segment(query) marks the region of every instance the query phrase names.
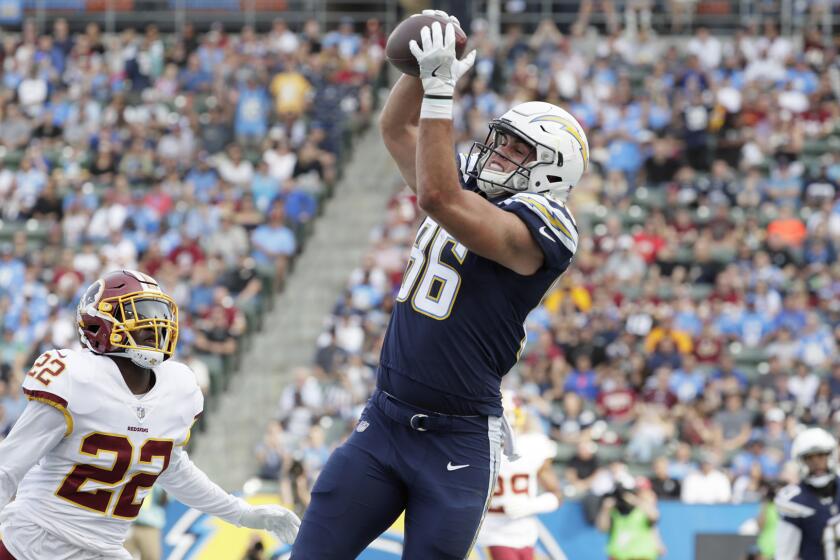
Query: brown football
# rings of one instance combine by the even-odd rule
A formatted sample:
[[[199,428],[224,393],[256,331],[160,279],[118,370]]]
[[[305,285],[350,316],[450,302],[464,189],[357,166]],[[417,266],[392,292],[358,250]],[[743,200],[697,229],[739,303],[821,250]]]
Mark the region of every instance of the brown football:
[[[410,40],[415,40],[422,47],[420,31],[423,27],[437,21],[444,27],[448,22],[446,18],[438,16],[431,16],[420,14],[406,19],[399,24],[389,36],[385,49],[385,54],[388,61],[405,74],[419,77],[419,67],[416,59],[409,49]],[[459,59],[463,56],[467,41],[467,36],[460,27],[456,26],[455,30],[456,42],[456,54]]]

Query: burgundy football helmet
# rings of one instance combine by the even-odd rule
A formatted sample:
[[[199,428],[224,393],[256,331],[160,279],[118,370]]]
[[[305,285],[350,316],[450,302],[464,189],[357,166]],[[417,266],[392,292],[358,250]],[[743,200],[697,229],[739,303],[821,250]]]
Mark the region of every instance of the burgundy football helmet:
[[[97,354],[124,357],[141,367],[150,368],[157,366],[173,355],[178,336],[178,312],[176,302],[162,291],[158,283],[151,277],[141,272],[129,270],[121,270],[108,273],[88,287],[78,304],[77,321],[82,344]]]

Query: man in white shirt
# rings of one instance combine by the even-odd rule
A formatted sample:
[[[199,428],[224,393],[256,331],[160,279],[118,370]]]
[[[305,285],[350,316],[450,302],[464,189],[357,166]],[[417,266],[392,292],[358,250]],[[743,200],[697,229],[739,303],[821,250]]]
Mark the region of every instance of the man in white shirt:
[[[683,482],[681,497],[682,502],[690,504],[709,504],[730,503],[732,494],[731,482],[728,477],[717,468],[719,461],[717,453],[710,451],[705,451],[701,459],[700,470],[693,471],[687,475]]]

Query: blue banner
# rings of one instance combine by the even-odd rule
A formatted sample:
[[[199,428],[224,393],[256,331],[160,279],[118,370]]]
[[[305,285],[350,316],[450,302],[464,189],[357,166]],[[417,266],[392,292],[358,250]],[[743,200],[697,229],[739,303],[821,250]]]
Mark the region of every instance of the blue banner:
[[[252,539],[259,535],[267,550],[273,551],[272,559],[287,560],[289,555],[289,547],[279,543],[265,533],[238,528],[190,509],[177,502],[170,502],[167,507],[167,522],[163,533],[164,557],[168,560],[228,560],[242,557]],[[663,559],[694,560],[694,538],[701,534],[747,534],[755,528],[754,520],[759,509],[757,504],[708,506],[700,505],[688,505],[677,502],[661,502],[660,507],[660,532],[667,551]],[[559,510],[539,517],[541,523],[540,538],[537,548],[537,559],[542,560],[605,560],[606,536],[586,522],[581,505],[577,502],[567,502]],[[359,560],[399,560],[402,550],[402,517],[392,528],[378,539],[360,556]],[[249,498],[249,502],[256,504],[277,503],[276,497],[266,495]],[[488,556],[483,550],[474,550],[468,560],[487,560]]]

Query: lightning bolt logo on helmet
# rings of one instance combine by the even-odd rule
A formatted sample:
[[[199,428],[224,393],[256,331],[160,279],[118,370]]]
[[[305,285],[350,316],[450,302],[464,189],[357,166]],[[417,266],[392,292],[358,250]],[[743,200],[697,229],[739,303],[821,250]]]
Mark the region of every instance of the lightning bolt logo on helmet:
[[[477,179],[478,187],[491,198],[504,194],[531,193],[549,194],[556,199],[563,201],[578,182],[588,166],[589,150],[586,134],[574,116],[553,104],[542,102],[528,102],[517,105],[490,123],[490,131],[484,143],[474,142],[468,159],[477,163],[468,174]],[[497,149],[500,135],[514,135],[531,146],[536,156],[531,162],[513,162],[515,166],[510,172],[492,169],[486,165],[493,155],[510,160]]]

